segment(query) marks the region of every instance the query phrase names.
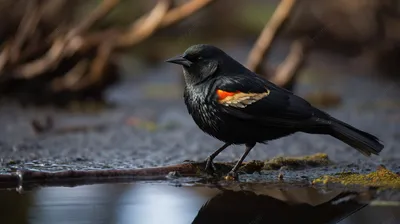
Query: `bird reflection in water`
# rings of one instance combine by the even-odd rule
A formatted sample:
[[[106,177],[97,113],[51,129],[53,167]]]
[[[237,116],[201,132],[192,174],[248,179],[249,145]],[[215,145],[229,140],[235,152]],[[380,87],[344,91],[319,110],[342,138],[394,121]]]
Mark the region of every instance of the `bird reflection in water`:
[[[227,223],[231,224],[240,223],[253,224],[264,223],[339,223],[343,224],[356,223],[399,223],[400,206],[388,207],[365,206],[378,195],[372,189],[360,192],[346,192],[342,190],[323,191],[315,188],[264,184],[236,183],[231,183],[227,186],[217,186],[207,187],[203,185],[193,185],[177,187],[163,184],[143,184],[137,183],[123,184],[113,183],[72,187],[46,187],[29,190],[20,195],[14,191],[5,190],[0,192],[0,223],[14,224],[31,223],[46,224],[61,223],[57,220],[62,220],[66,223],[86,223],[90,224],[107,223],[138,223],[142,224],[153,223],[178,224],[197,223]]]
[[[313,188],[296,188],[287,190],[272,189],[254,190],[256,189],[239,191],[230,189],[224,190],[204,204],[193,221],[194,224],[213,223],[227,223],[231,224],[240,223],[256,224],[265,223],[309,223],[336,223],[344,219],[367,205],[368,204],[358,202],[359,198],[368,195],[352,192],[345,193],[340,191],[334,191],[326,193],[322,193]]]

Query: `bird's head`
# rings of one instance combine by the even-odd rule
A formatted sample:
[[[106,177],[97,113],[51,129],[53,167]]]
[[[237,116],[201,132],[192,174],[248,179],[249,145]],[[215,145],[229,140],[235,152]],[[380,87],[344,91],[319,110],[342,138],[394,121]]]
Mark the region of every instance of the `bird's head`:
[[[223,68],[230,67],[223,64],[231,64],[234,68],[236,62],[220,49],[214,46],[205,44],[198,44],[190,47],[181,55],[166,60],[166,62],[178,64],[183,66],[183,69],[186,83],[189,85],[194,85],[204,80],[209,78],[215,74],[219,70],[227,70]],[[234,61],[230,63],[230,61]]]

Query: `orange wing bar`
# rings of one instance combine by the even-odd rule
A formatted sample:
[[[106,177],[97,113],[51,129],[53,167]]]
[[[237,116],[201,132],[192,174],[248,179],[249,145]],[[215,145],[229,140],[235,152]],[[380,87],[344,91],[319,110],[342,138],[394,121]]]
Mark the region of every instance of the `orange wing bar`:
[[[226,97],[233,96],[238,93],[241,93],[239,92],[229,92],[218,89],[216,90],[218,91],[216,91],[220,101],[221,100],[222,100],[226,98]]]

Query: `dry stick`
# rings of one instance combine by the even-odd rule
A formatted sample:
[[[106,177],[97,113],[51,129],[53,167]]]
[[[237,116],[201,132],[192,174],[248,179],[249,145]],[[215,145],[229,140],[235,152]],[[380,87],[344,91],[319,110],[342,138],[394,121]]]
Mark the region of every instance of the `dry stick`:
[[[23,65],[16,69],[15,77],[21,78],[28,79],[36,76],[52,68],[57,65],[59,61],[60,61],[65,48],[65,41],[61,39],[56,39],[51,47],[47,53],[41,58],[28,63]]]
[[[55,40],[51,48],[43,57],[23,65],[17,68],[17,77],[24,78],[28,79],[36,76],[41,74],[47,70],[51,69],[58,65],[62,58],[66,54],[72,54],[82,46],[82,41],[79,37],[78,39],[73,38],[80,34],[90,27],[93,23],[97,21],[106,15],[119,3],[119,0],[104,0],[82,23],[68,33],[65,38],[60,38]]]
[[[128,46],[130,47],[139,42],[145,39],[153,33],[157,28],[163,18],[167,12],[171,4],[171,0],[160,0],[157,4],[145,19],[140,19],[133,24],[129,30],[118,38],[115,42],[121,47]],[[83,77],[82,81],[75,83],[77,84],[73,86],[69,89],[76,90],[82,89],[100,80],[103,74],[104,70],[114,48],[114,40],[111,40],[111,42],[105,42],[98,47],[98,52],[96,57],[93,61],[90,67],[89,75]]]
[[[27,2],[26,9],[26,13],[22,19],[19,26],[10,50],[10,62],[13,63],[17,62],[19,58],[21,49],[22,46],[29,36],[31,36],[34,32],[36,28],[39,23],[41,16],[40,9],[40,5],[38,1],[36,0],[32,0]]]
[[[64,89],[69,88],[77,84],[84,76],[87,70],[87,68],[89,64],[89,59],[82,59],[81,61],[77,62],[77,64],[63,76],[52,80],[51,87],[54,91],[60,91]]]
[[[128,33],[133,33],[127,36],[132,36],[136,31],[138,37],[132,37],[132,40],[130,42],[130,45],[136,44],[151,36],[157,29],[166,27],[174,24],[186,18],[195,13],[206,6],[215,1],[216,0],[193,0],[182,5],[172,9],[168,11],[161,17],[162,8],[158,9],[154,9],[150,14],[139,19],[132,27]],[[129,42],[129,41],[124,41],[122,37],[120,47],[127,47],[129,44],[124,44]],[[139,28],[136,27],[139,26]]]
[[[62,180],[67,181],[75,179],[82,179],[86,180],[90,178],[98,179],[105,178],[123,178],[140,179],[157,178],[164,177],[171,172],[177,172],[183,176],[196,176],[199,169],[198,164],[185,163],[187,164],[170,165],[172,166],[149,168],[138,169],[112,170],[73,170],[54,172],[35,171],[27,170],[18,171],[14,175],[6,174],[0,174],[0,184],[12,184],[17,185],[26,182],[56,182]]]
[[[84,76],[81,80],[82,81],[75,83],[77,84],[73,86],[72,85],[70,89],[75,90],[83,89],[84,88],[99,81],[100,81],[106,67],[107,63],[110,58],[113,49],[113,45],[106,44],[99,46],[98,52],[96,57],[93,61],[90,66],[89,75]]]
[[[90,27],[91,23],[96,21],[109,12],[118,2],[117,0],[104,0],[97,10],[95,10],[87,20],[92,22],[83,22],[84,25],[80,26],[72,31],[67,35],[71,40],[67,43],[63,43],[62,45],[56,40],[48,52],[41,58],[21,66],[17,70],[17,76],[24,78],[30,78],[39,75],[45,71],[52,68],[58,64],[64,54],[68,53],[71,54],[86,47],[87,41],[78,36],[73,36],[73,34],[78,35],[86,28]],[[166,22],[161,21],[160,25],[163,27],[171,25],[189,16],[212,2],[214,0],[193,0],[168,12],[165,16]],[[153,23],[146,23],[147,27],[141,31],[147,37],[151,36],[158,27],[152,29]],[[93,35],[88,39],[99,40],[98,46],[104,41],[106,41],[103,34],[109,33],[112,34],[116,33],[109,30],[101,32],[99,35],[94,35],[101,38],[93,38]],[[136,44],[145,39],[145,37],[138,40],[133,39],[132,43]],[[157,20],[150,19],[146,21],[155,21]],[[150,17],[143,17],[144,20]],[[93,46],[94,42],[88,45]],[[115,35],[111,35],[111,37],[115,37]]]
[[[289,83],[293,79],[295,75],[297,70],[298,70],[305,58],[304,55],[306,54],[305,49],[306,51],[306,40],[301,39],[297,39],[299,40],[296,40],[292,43],[290,51],[288,55],[285,59],[278,67],[275,74],[271,79],[272,80],[270,81],[279,86],[284,86]]]
[[[138,43],[151,35],[156,30],[166,14],[167,14],[169,8],[171,4],[171,0],[160,0],[150,13],[144,18],[143,17],[135,22],[128,31],[123,34],[118,38],[117,43],[119,47],[130,47]]]
[[[271,18],[266,25],[263,30],[253,47],[249,54],[247,62],[247,67],[254,72],[258,72],[264,57],[270,49],[273,41],[279,29],[290,14],[293,7],[296,1],[297,0],[281,0],[280,4],[279,4]]]
[[[131,47],[141,42],[155,33],[159,28],[169,26],[193,14],[213,1],[214,0],[194,0],[177,7],[169,11],[168,10],[171,4],[171,0],[160,0],[150,13],[143,16],[133,23],[130,29],[124,33],[118,36],[115,47],[122,48]],[[112,51],[114,48],[114,42],[106,42],[98,48],[99,55],[95,59],[91,67],[89,76],[85,76],[82,82],[77,83],[78,85],[73,87],[74,90],[81,89],[99,80],[102,75],[107,61],[111,55]]]
[[[183,19],[191,15],[210,4],[211,3],[216,1],[214,0],[194,0],[180,6],[170,10],[163,20],[160,27],[166,27],[171,25],[182,20]]]
[[[10,50],[11,45],[9,44],[11,43],[8,42],[4,43],[4,46],[2,52],[0,54],[0,71],[2,71],[4,67],[7,63],[9,58]],[[3,74],[5,74],[0,72],[0,77]]]
[[[120,3],[120,0],[103,0],[103,2],[82,22],[68,33],[66,38],[68,39],[79,35],[86,31],[88,29],[99,20],[103,18],[113,9]]]

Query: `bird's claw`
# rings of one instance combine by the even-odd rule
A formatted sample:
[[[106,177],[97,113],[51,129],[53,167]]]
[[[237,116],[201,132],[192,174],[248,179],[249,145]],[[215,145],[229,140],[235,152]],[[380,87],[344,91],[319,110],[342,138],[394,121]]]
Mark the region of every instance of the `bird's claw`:
[[[214,174],[214,173],[216,170],[216,168],[213,162],[209,156],[206,160],[206,162],[205,171],[209,173]]]
[[[238,173],[236,172],[231,171],[223,178],[226,180],[231,181],[238,180]]]

